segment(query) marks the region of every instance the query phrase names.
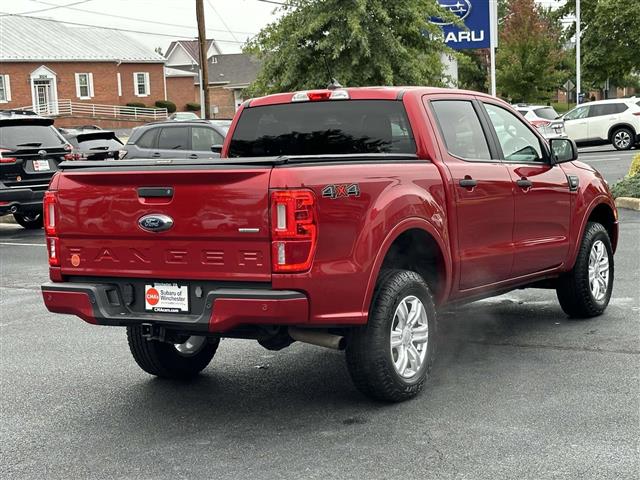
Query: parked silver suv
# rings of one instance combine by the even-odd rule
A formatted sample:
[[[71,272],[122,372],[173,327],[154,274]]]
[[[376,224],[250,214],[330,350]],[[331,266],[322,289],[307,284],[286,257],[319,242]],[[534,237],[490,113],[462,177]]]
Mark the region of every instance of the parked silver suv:
[[[205,120],[177,122],[173,121],[151,123],[134,129],[128,141],[120,155],[120,159],[153,158],[162,158],[183,159],[216,158],[220,155],[211,150],[214,146],[218,152],[224,141],[226,130]]]

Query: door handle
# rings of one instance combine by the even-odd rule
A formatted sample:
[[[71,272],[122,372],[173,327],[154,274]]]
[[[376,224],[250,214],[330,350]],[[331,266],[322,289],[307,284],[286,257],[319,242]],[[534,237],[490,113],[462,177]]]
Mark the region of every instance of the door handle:
[[[137,190],[139,198],[169,198],[173,197],[174,191],[174,187],[139,187]]]
[[[161,156],[159,152],[156,152],[152,153],[151,157],[154,158],[160,158],[160,156]]]
[[[466,177],[460,180],[459,183],[460,186],[469,189],[471,189],[477,186],[477,181],[468,176],[466,176]]]
[[[533,185],[532,182],[525,177],[522,177],[522,178],[516,181],[516,184],[522,188],[529,188]]]
[[[191,154],[187,157],[190,159],[197,159],[198,157],[198,155],[196,154]]]

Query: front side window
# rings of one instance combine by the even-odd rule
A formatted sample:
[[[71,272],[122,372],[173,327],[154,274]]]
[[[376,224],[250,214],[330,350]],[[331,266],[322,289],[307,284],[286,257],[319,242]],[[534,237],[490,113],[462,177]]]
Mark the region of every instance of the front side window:
[[[88,73],[76,73],[76,84],[77,96],[81,99],[88,99],[92,97],[92,84],[91,86],[92,75]]]
[[[221,145],[224,140],[221,135],[211,128],[201,127],[192,127],[192,145],[191,149],[195,151],[205,151],[210,152],[212,145]]]
[[[439,127],[449,153],[457,157],[468,160],[487,160],[491,159],[487,142],[478,117],[471,101],[461,100],[439,100],[431,102]]]
[[[581,106],[567,113],[564,117],[565,120],[573,120],[586,118],[588,114],[589,106]]]
[[[188,127],[168,127],[161,129],[158,140],[158,148],[166,150],[188,150]]]
[[[135,72],[134,75],[134,87],[136,96],[149,96],[150,85],[149,80],[149,76],[148,72]]]
[[[497,135],[505,160],[509,161],[532,162],[540,162],[544,159],[539,139],[517,116],[502,108],[491,104],[484,104],[491,123]]]

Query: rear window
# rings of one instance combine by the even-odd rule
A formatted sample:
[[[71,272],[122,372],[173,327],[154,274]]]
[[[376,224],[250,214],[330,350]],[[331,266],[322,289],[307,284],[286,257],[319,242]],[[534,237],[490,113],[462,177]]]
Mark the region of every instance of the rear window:
[[[3,125],[0,122],[0,147],[12,149],[45,148],[59,147],[67,143],[50,125],[35,125],[23,124]]]
[[[122,143],[118,139],[114,138],[93,138],[83,139],[81,136],[76,139],[78,145],[80,149],[85,150],[117,150],[122,147]]]
[[[414,138],[402,102],[389,100],[347,100],[342,101],[306,102],[256,107],[244,109],[234,130],[229,152],[229,157],[249,157],[258,156],[342,154],[403,153],[414,154],[416,150]]]
[[[544,108],[539,108],[534,110],[534,112],[538,117],[549,120],[554,120],[558,118],[559,116],[553,107],[542,107]]]

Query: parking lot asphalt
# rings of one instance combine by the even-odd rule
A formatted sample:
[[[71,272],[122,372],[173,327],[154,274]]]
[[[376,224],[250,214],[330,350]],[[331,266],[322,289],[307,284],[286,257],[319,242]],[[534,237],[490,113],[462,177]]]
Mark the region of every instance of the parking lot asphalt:
[[[621,209],[621,237],[616,258],[616,278],[612,302],[603,316],[587,321],[568,321],[551,290],[523,290],[446,311],[440,316],[440,352],[428,387],[418,399],[397,405],[374,403],[359,394],[351,384],[341,353],[298,343],[280,352],[269,352],[251,341],[224,340],[214,360],[201,377],[189,383],[158,380],[138,369],[129,353],[124,329],[91,326],[74,317],[49,314],[42,304],[39,285],[47,280],[46,256],[42,232],[28,232],[15,225],[0,225],[0,478],[82,478],[175,479],[185,478],[248,479],[310,478],[565,479],[637,479],[640,466],[638,451],[640,444],[640,213]]]
[[[640,149],[637,148],[625,151],[618,151],[608,144],[604,146],[579,148],[579,160],[589,164],[598,170],[611,186],[627,174],[632,159],[635,155],[640,154]]]

